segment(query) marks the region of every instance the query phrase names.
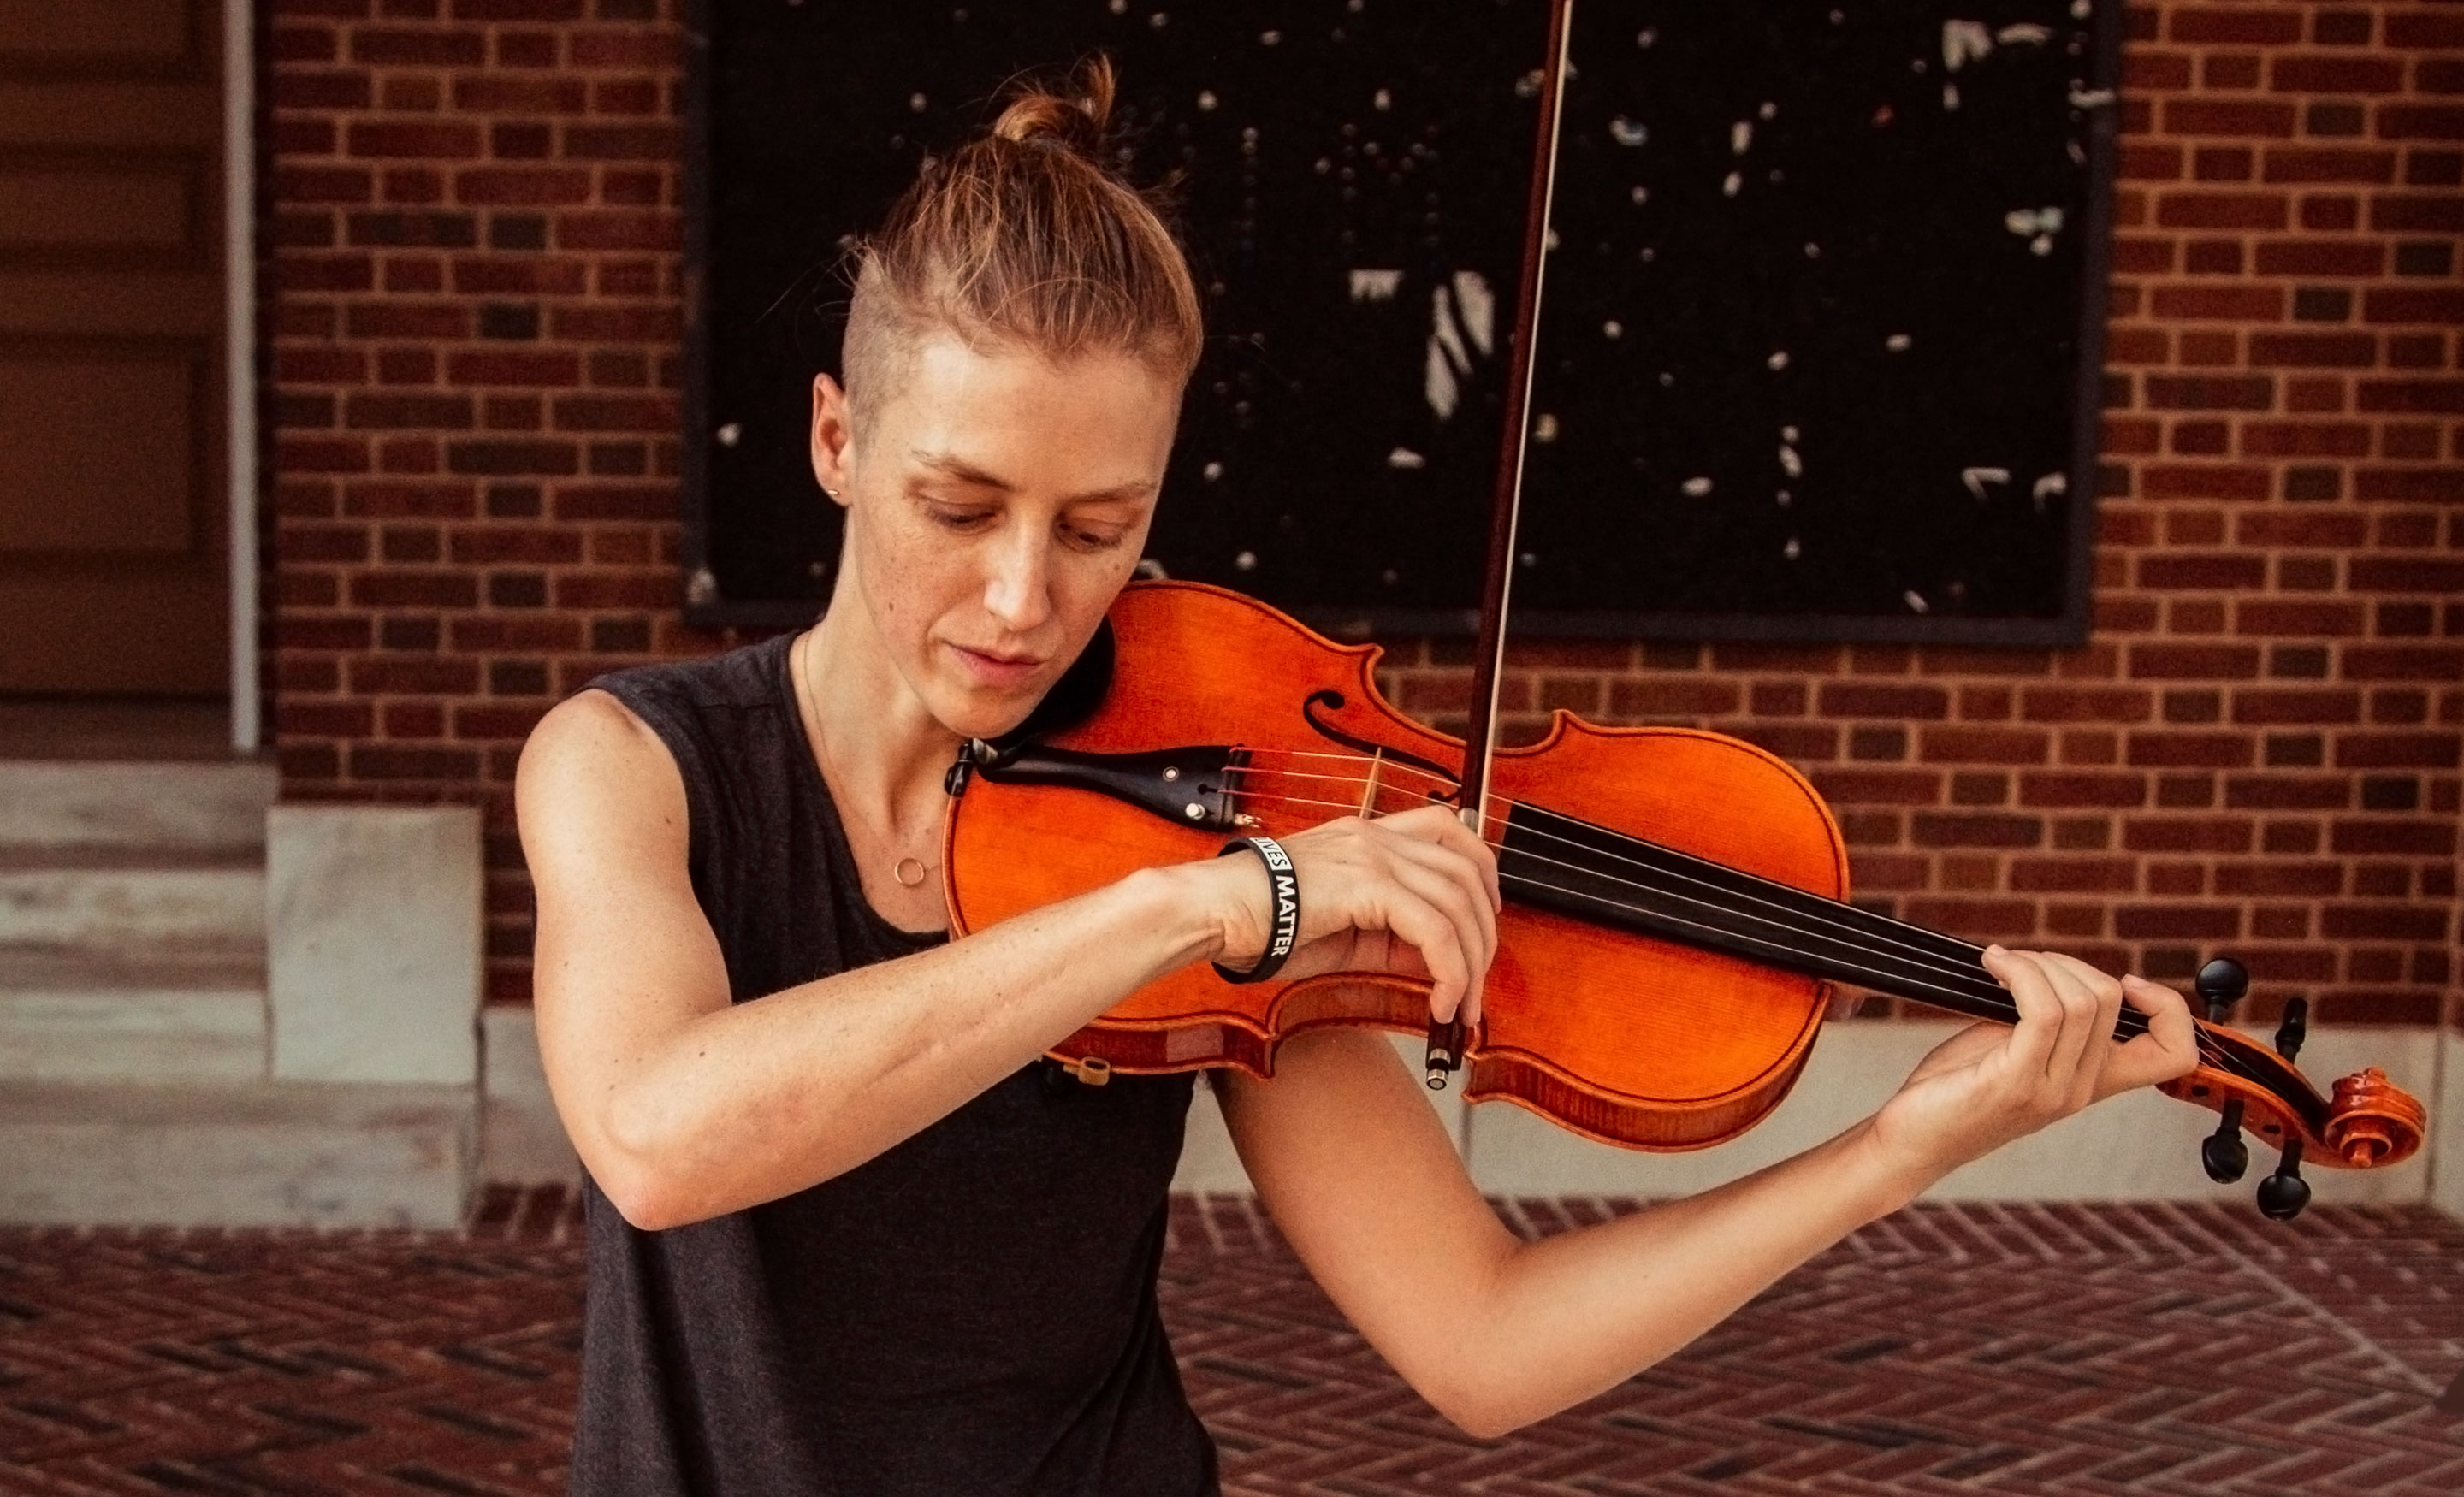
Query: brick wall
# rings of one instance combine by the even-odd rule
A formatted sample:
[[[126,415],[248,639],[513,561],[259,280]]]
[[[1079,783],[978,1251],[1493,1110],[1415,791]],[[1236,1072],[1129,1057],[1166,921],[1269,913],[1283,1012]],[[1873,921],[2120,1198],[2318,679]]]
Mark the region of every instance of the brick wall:
[[[1521,732],[1560,705],[1606,721],[1699,723],[1755,739],[1807,769],[1838,812],[1866,899],[1966,936],[2045,942],[2174,978],[2217,946],[2246,957],[2266,999],[2309,991],[2329,1022],[2432,1022],[2454,991],[2459,728],[2464,728],[2464,2],[2368,5],[2171,3],[2130,10],[2094,641],[2069,651],[1537,643],[1520,649],[1508,689]],[[506,803],[522,734],[552,702],[605,668],[725,645],[675,623],[679,30],[674,0],[274,0],[276,470],[275,498],[276,734],[290,796],[473,800],[489,806],[495,998],[526,998],[527,900]],[[1391,658],[1401,701],[1442,721],[1458,713],[1467,680],[1461,645],[1400,641]]]

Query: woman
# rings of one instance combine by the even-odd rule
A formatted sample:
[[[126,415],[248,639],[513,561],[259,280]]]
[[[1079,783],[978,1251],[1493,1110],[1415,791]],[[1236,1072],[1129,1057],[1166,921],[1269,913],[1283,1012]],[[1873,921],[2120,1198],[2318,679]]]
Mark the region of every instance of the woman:
[[[574,1487],[587,1493],[1210,1493],[1213,1449],[1183,1398],[1155,1305],[1166,1203],[1192,1078],[1118,1078],[1103,1089],[1049,1084],[1041,1052],[1149,980],[1197,960],[1247,967],[1266,945],[1268,883],[1250,857],[1155,870],[952,943],[936,869],[944,772],[960,741],[1016,727],[1088,641],[1141,554],[1200,335],[1198,299],[1173,236],[1100,156],[1112,79],[1097,63],[1068,99],[1033,91],[913,187],[861,253],[843,376],[815,379],[810,456],[822,487],[847,512],[844,554],[828,613],[809,630],[712,659],[612,674],[553,711],[531,738],[518,775],[519,826],[537,887],[539,1034],[559,1109],[589,1174],[590,1285]],[[1594,1395],[1690,1341],[1795,1264],[1972,1158],[2102,1096],[2187,1071],[2192,1027],[2174,993],[2057,956],[1993,949],[1986,959],[2023,1017],[1946,1043],[1875,1116],[1805,1155],[1703,1196],[1536,1244],[1518,1243],[1482,1202],[1413,1078],[1378,1035],[1328,1030],[1288,1044],[1271,1084],[1225,1072],[1215,1082],[1232,1136],[1274,1220],[1338,1307],[1429,1402],[1472,1434],[1496,1435]],[[1301,883],[1303,929],[1286,973],[1371,968],[1427,975],[1439,1017],[1478,1002],[1499,901],[1490,854],[1441,807],[1370,822],[1337,820],[1285,841]],[[2106,1040],[2123,1002],[2149,1015],[2151,1033],[2121,1046]]]

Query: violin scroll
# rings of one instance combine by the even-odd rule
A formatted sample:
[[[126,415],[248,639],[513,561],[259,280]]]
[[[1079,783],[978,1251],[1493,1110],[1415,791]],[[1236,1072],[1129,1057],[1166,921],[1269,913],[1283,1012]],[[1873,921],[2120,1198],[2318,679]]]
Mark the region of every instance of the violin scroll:
[[[2381,1068],[2369,1068],[2336,1081],[2322,1141],[2351,1168],[2369,1168],[2407,1157],[2418,1148],[2426,1128],[2426,1111],[2418,1101],[2392,1084]]]

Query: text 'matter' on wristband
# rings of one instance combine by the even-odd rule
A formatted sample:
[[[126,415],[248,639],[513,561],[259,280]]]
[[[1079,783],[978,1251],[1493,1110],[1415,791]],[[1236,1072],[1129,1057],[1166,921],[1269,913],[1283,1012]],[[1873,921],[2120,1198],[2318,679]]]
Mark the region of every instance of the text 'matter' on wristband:
[[[1272,918],[1269,939],[1258,963],[1246,972],[1237,972],[1219,962],[1212,963],[1215,970],[1224,980],[1234,983],[1251,983],[1268,980],[1282,967],[1294,947],[1300,923],[1296,870],[1287,851],[1273,839],[1263,835],[1234,839],[1222,848],[1218,856],[1228,856],[1241,851],[1254,851],[1265,863],[1270,881]]]

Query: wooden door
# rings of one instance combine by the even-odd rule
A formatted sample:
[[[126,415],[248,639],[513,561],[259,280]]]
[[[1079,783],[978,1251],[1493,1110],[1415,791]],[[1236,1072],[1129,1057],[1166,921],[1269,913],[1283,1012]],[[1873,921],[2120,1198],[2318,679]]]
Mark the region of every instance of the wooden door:
[[[220,14],[217,0],[0,0],[0,693],[222,693],[228,690],[221,171]]]

